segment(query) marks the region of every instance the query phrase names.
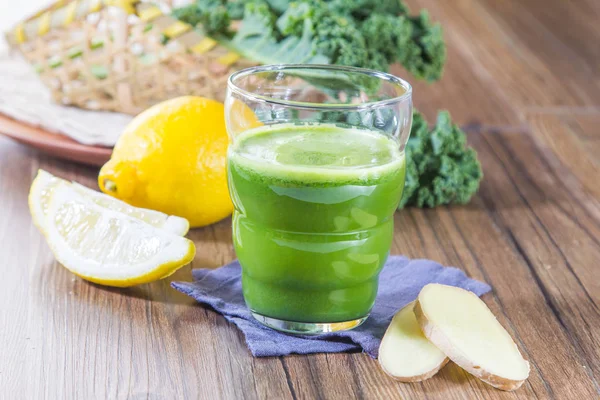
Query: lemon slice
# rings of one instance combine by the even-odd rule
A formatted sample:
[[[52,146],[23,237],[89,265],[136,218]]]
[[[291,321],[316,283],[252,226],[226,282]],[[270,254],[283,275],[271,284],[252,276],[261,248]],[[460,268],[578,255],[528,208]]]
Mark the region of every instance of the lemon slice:
[[[181,267],[191,262],[195,254],[195,247],[192,241],[170,232],[153,226],[137,218],[101,206],[68,184],[59,182],[48,196],[48,205],[45,218],[46,238],[57,260],[73,273],[87,280],[104,285],[123,287],[146,283],[160,279],[171,274]]]
[[[45,235],[45,223],[48,205],[50,196],[53,191],[55,186],[60,182],[67,182],[59,178],[55,177],[49,173],[43,170],[39,170],[38,173],[31,186],[28,199],[29,207],[33,222],[38,229]]]
[[[33,221],[40,231],[45,234],[46,216],[50,197],[55,187],[60,183],[70,185],[79,193],[98,205],[108,209],[122,213],[145,222],[155,227],[160,228],[181,236],[185,236],[189,229],[189,224],[187,220],[183,218],[169,215],[157,211],[134,207],[120,200],[90,189],[76,183],[70,183],[62,179],[58,178],[43,170],[39,170],[37,175],[32,184],[29,196],[29,206]]]

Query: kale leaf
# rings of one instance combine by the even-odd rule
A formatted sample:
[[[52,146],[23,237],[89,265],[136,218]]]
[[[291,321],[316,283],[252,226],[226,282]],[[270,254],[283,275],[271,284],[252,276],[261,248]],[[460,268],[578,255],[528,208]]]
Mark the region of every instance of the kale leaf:
[[[425,207],[434,207],[446,204],[467,204],[478,188],[483,175],[475,150],[467,146],[465,133],[451,121],[450,114],[446,111],[441,111],[438,115],[436,124],[431,130],[421,114],[415,111],[413,115],[413,123],[411,131],[411,135],[406,147],[406,181],[400,209],[408,206]]]
[[[228,29],[231,22],[230,11],[221,0],[204,0],[179,8],[173,10],[173,16],[182,21],[194,26],[200,26],[203,30],[209,34],[224,32]]]
[[[291,58],[307,63],[322,63],[346,65],[388,71],[391,64],[398,62],[417,78],[434,81],[441,77],[446,57],[446,49],[440,26],[431,22],[426,11],[416,16],[409,15],[407,7],[399,0],[238,0],[231,1],[219,0],[198,0],[194,4],[174,10],[173,15],[181,20],[196,26],[202,25],[203,29],[225,46],[254,61],[265,64],[289,63]],[[240,20],[241,35],[229,29],[232,20]],[[267,25],[267,30],[256,29]],[[256,16],[261,14],[263,21]],[[296,51],[305,51],[301,55]],[[279,52],[274,48],[279,45]]]
[[[282,63],[329,64],[330,60],[325,56],[317,52],[315,46],[313,28],[309,19],[300,19],[301,26],[292,26],[292,21],[289,29],[293,29],[299,34],[285,36],[280,40],[280,33],[277,26],[283,26],[282,17],[275,19],[266,2],[253,1],[247,3],[245,7],[244,18],[240,28],[231,38],[221,35],[214,36],[222,45],[236,50],[246,58],[265,64],[273,64]]]

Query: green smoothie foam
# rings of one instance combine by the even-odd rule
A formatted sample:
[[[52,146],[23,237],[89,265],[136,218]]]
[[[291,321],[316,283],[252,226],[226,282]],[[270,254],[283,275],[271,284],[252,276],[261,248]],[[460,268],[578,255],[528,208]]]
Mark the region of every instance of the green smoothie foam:
[[[303,185],[312,183],[341,185],[351,182],[363,183],[370,179],[379,179],[391,170],[397,169],[399,164],[403,162],[403,156],[400,152],[396,141],[381,134],[366,130],[341,128],[330,124],[311,125],[291,125],[262,128],[249,131],[241,135],[230,153],[231,159],[242,167],[261,175],[266,179],[277,179]]]
[[[393,229],[393,214],[401,198],[405,171],[404,156],[395,140],[373,131],[357,129],[347,129],[330,124],[310,125],[283,124],[272,127],[264,127],[243,133],[230,148],[228,168],[230,191],[235,207],[233,226],[234,245],[242,267],[244,296],[249,307],[256,313],[273,318],[302,322],[343,322],[363,317],[370,311],[377,291],[377,276],[389,252]]]

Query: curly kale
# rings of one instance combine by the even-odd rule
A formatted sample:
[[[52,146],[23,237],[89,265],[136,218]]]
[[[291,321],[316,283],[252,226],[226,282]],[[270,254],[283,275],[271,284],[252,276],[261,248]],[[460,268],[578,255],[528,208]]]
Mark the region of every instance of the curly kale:
[[[391,64],[398,62],[417,78],[433,81],[441,77],[446,55],[446,50],[440,26],[432,23],[425,12],[417,16],[409,16],[407,7],[399,0],[198,0],[195,4],[174,10],[174,16],[193,25],[202,24],[204,30],[224,45],[257,62],[274,64],[290,62],[289,57],[305,62],[337,64],[388,71]],[[256,19],[257,13],[264,13],[266,18],[274,22],[274,29],[258,30],[262,23]],[[241,20],[241,30],[247,31],[242,36],[230,31],[229,27],[231,20]],[[294,50],[304,50],[305,54],[289,54],[289,46],[295,41],[301,41],[303,46]],[[277,59],[273,53],[273,39],[283,51],[277,51]],[[247,51],[248,47],[241,37],[251,40],[252,52]],[[265,48],[256,47],[257,42],[265,44]]]
[[[399,48],[398,61],[410,72],[416,77],[430,81],[440,80],[446,59],[446,47],[443,38],[442,30],[440,25],[432,23],[427,12],[423,10],[418,17],[409,17],[412,24],[412,46],[410,39],[405,47]]]
[[[343,16],[333,14],[322,16],[315,25],[315,43],[317,51],[327,57],[335,63],[340,65],[365,67],[369,60],[369,53],[366,41],[352,20]]]
[[[233,20],[240,20],[243,18],[244,14],[245,5],[249,0],[229,0],[225,2],[225,6],[229,13],[230,18]]]
[[[276,21],[266,2],[258,1],[252,1],[246,3],[243,22],[239,30],[230,38],[222,36],[215,36],[223,45],[234,49],[247,58],[265,64],[287,63],[328,64],[330,60],[315,50],[313,29],[309,19],[302,20],[303,28],[297,28],[298,35],[292,35],[284,36],[282,40],[277,26],[280,19]]]
[[[407,17],[382,14],[373,14],[366,19],[362,26],[361,32],[372,50],[377,54],[381,54],[388,63],[393,63],[405,50],[405,46],[415,45],[411,42],[413,28]]]
[[[416,77],[430,81],[438,80],[441,76],[446,58],[446,48],[444,43],[440,26],[431,23],[427,13],[423,12],[419,17],[400,16],[385,14],[373,14],[367,18],[361,26],[361,31],[370,50],[376,54],[383,55],[389,64],[399,62],[411,73]]]
[[[466,134],[457,126],[453,124],[448,112],[443,111],[438,114],[436,125],[430,130],[427,123],[421,114],[416,111],[413,115],[413,123],[411,131],[411,136],[406,147],[407,164],[406,169],[406,182],[400,208],[409,206],[426,207],[434,207],[446,204],[466,204],[477,190],[483,176],[480,164],[474,150],[466,145]]]
[[[196,26],[202,22],[203,14],[200,9],[197,3],[193,3],[183,7],[177,8],[173,10],[172,15],[176,18],[184,22],[193,26]]]
[[[340,14],[350,15],[356,19],[362,21],[375,14],[387,14],[396,16],[401,15],[408,14],[409,10],[407,6],[400,0],[325,0],[331,9]]]
[[[266,0],[269,5],[273,11],[279,15],[285,12],[288,8],[290,4],[291,3],[295,1],[293,0]],[[251,1],[253,0],[248,0]]]
[[[282,35],[289,35],[302,36],[304,29],[306,20],[308,20],[310,25],[313,26],[314,17],[318,17],[315,12],[315,8],[306,2],[296,2],[290,4],[286,11],[281,14],[277,21],[276,26]]]
[[[210,34],[224,32],[229,28],[231,22],[230,11],[221,0],[202,0],[184,7],[178,8],[173,10],[173,16],[182,21],[194,26],[200,26],[205,31]]]

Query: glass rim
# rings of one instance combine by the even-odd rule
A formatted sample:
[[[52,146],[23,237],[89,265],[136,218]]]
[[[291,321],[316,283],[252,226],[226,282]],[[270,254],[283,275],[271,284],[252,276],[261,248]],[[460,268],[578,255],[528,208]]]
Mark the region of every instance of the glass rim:
[[[345,111],[370,109],[388,106],[405,101],[411,98],[412,94],[412,87],[407,81],[389,73],[363,68],[326,64],[276,64],[272,65],[263,65],[246,68],[235,72],[230,75],[227,81],[228,89],[232,92],[238,94],[256,102],[286,106],[300,109],[311,110]],[[292,70],[293,69],[304,69],[338,71],[364,75],[372,77],[389,82],[404,89],[404,93],[398,96],[387,99],[374,101],[367,101],[355,104],[331,104],[307,102],[279,99],[268,96],[257,94],[242,88],[235,83],[237,79],[241,78],[262,72],[268,72]]]

